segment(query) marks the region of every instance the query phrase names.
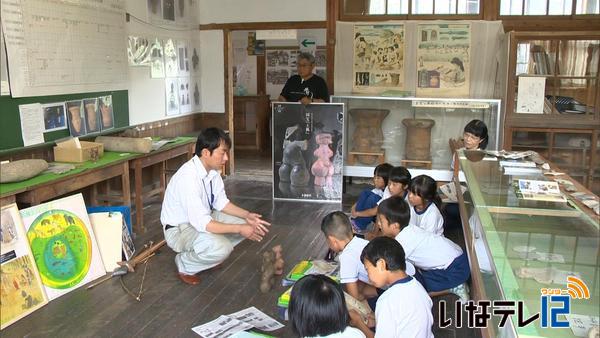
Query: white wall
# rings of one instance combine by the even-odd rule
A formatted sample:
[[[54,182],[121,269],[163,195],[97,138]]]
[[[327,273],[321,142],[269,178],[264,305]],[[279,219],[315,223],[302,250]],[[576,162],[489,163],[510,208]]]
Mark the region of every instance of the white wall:
[[[200,24],[219,23],[258,22],[313,21],[322,21],[326,20],[326,0],[305,0],[300,2],[289,0],[252,0],[248,1],[232,0],[200,0]]]
[[[216,31],[200,31],[201,46],[200,59],[201,81],[202,93],[201,91],[202,112],[225,112],[224,74],[223,31],[220,30]]]

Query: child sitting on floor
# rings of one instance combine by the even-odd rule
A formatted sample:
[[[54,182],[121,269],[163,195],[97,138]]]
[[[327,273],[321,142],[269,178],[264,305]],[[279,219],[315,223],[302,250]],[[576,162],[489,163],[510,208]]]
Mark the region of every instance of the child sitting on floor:
[[[408,261],[412,262],[417,269],[416,278],[420,275],[423,285],[431,296],[453,293],[460,297],[461,301],[467,301],[468,297],[465,283],[471,274],[467,256],[460,247],[442,235],[437,235],[409,223],[410,217],[410,208],[404,200],[398,197],[391,197],[380,204],[378,208],[377,225],[385,236],[395,238],[403,247]]]
[[[296,282],[291,292],[289,307],[289,317],[292,330],[297,336],[304,337],[360,338],[366,336],[359,330],[348,325],[350,319],[342,289],[339,284],[335,283],[332,279],[324,275],[306,275]]]
[[[362,191],[359,196],[357,201],[351,208],[353,231],[358,234],[362,234],[370,230],[375,220],[377,205],[378,201],[382,198],[384,190],[388,184],[388,177],[392,166],[387,163],[376,165],[374,172],[373,180],[374,188],[369,188]]]
[[[432,178],[426,175],[421,175],[412,179],[409,186],[409,193],[408,198],[409,202],[412,206],[411,210],[410,223],[425,230],[438,235],[443,235],[444,227],[444,219],[441,213],[441,200],[438,194],[436,181]]]
[[[400,166],[396,166],[391,169],[389,175],[389,183],[384,191],[382,199],[377,203],[378,205],[384,200],[392,196],[400,196],[408,201],[408,188],[411,181],[411,175],[407,168]]]
[[[374,334],[361,320],[357,312],[350,310],[351,324],[361,330],[368,337],[422,337],[426,338],[433,337],[432,328],[433,321],[432,310],[432,300],[419,282],[405,273],[405,255],[402,246],[393,239],[385,237],[379,237],[372,240],[363,250],[360,258],[366,268],[370,281],[378,288],[388,287],[386,291],[381,295],[377,301],[375,312],[376,330]]]
[[[339,254],[340,271],[339,272],[340,282],[343,286],[346,292],[358,300],[370,299],[378,296],[377,289],[371,285],[366,271],[360,259],[360,255],[363,249],[369,242],[366,240],[353,235],[350,221],[346,215],[341,211],[337,211],[329,214],[323,218],[321,225],[321,229],[325,236],[328,244],[331,250]],[[415,270],[412,264],[408,263],[407,273],[413,275]]]

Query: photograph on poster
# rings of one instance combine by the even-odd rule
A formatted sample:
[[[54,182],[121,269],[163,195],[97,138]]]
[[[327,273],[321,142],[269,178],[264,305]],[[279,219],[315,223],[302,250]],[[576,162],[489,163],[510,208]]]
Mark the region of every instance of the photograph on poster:
[[[32,253],[31,253],[19,211],[16,204],[2,206],[0,218],[1,226],[0,236],[1,250],[0,261],[1,265],[0,270],[0,328],[2,329],[31,313],[48,302]]]
[[[88,134],[98,132],[101,130],[101,114],[98,114],[97,103],[97,97],[92,99],[87,99],[83,100],[83,104],[85,112],[86,128]]]
[[[404,86],[404,25],[354,25],[354,40],[353,71],[354,77],[353,92],[364,93],[378,93],[388,90],[401,90]]]
[[[151,74],[151,78],[165,78],[165,65],[163,49],[163,43],[159,38],[155,38],[151,45],[150,50],[150,60]]]
[[[166,113],[167,116],[178,115],[179,113],[179,104],[180,100],[178,90],[179,92],[179,84],[177,78],[165,78],[165,91]]]
[[[109,96],[103,96],[98,98],[98,109],[101,120],[101,130],[105,130],[114,128],[114,113],[113,109],[112,96],[108,95]]]
[[[65,129],[67,128],[65,110],[65,106],[64,101],[60,103],[56,103],[46,104],[42,105],[43,110],[44,114],[44,122],[45,132]]]
[[[290,51],[284,50],[275,50],[271,51],[267,51],[267,64],[269,67],[282,66],[288,66],[288,62],[290,57],[289,52]]]
[[[315,55],[315,63],[316,67],[326,67],[327,58],[326,57],[326,50],[322,49],[316,49],[315,52],[314,57]]]
[[[57,298],[105,274],[105,270],[87,212],[82,194],[81,193],[31,207],[20,211],[24,226],[27,231],[27,237],[47,295],[50,300]]]
[[[416,92],[417,96],[448,97],[465,97],[469,95],[470,38],[470,24],[419,24],[417,29],[418,33],[417,64],[417,87]]]
[[[272,108],[273,144],[273,198],[278,199],[325,201],[341,201],[342,194],[343,162],[343,104],[312,104],[307,106],[297,103],[275,103]]]
[[[83,102],[82,100],[75,100],[66,102],[68,122],[70,133],[72,137],[81,136],[86,134],[86,127],[85,116],[83,112],[82,106]]]

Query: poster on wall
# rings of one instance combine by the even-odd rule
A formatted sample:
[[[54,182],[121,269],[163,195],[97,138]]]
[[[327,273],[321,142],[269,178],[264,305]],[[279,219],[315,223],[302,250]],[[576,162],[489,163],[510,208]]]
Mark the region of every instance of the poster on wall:
[[[354,32],[353,79],[353,92],[362,93],[381,93],[388,90],[402,90],[404,86],[404,25],[354,25]]]
[[[300,51],[294,47],[274,47],[268,49],[266,53],[266,92],[272,99],[277,100],[283,88],[289,77],[297,74],[297,56]],[[314,53],[315,61],[315,68],[313,72],[317,75],[326,80],[326,49],[322,46],[318,46]]]
[[[177,50],[173,39],[166,39],[164,46],[164,55],[165,71],[166,77],[174,77],[178,76],[179,70],[178,60],[177,55]]]
[[[64,102],[44,104],[43,103],[42,107],[44,115],[44,132],[48,132],[58,130],[66,129],[67,127],[66,121],[65,106]]]
[[[149,66],[151,59],[151,45],[148,39],[144,37],[130,36],[129,35],[127,48],[128,60],[130,66]]]
[[[166,114],[168,116],[179,115],[179,101],[180,103],[179,94],[179,82],[177,78],[165,78],[165,92]]]
[[[96,133],[100,131],[101,127],[100,114],[98,114],[97,105],[97,98],[91,98],[83,100],[83,105],[85,113],[86,129],[88,134],[92,133]]]
[[[85,115],[82,106],[84,101],[80,100],[75,100],[66,102],[67,112],[67,118],[69,127],[70,135],[74,137],[82,136],[86,134],[86,128]]]
[[[165,78],[165,63],[164,56],[163,43],[161,39],[155,38],[151,45],[150,50],[150,62],[151,78]]]
[[[181,114],[183,114],[191,112],[192,106],[192,102],[193,98],[190,98],[192,94],[190,90],[190,79],[187,77],[182,77],[178,79],[179,87],[178,97],[179,99],[179,109]]]
[[[98,98],[98,106],[99,114],[101,117],[101,128],[104,132],[104,130],[108,130],[114,128],[114,113],[113,109],[112,94],[107,96],[102,96]]]
[[[341,202],[342,194],[343,166],[343,104],[323,103],[313,104],[306,106],[299,103],[274,103],[272,107],[273,153],[273,195],[274,199]]]
[[[200,77],[193,77],[190,82],[192,94],[193,101],[192,102],[192,109],[195,113],[201,111],[201,106],[200,85]]]
[[[417,31],[418,44],[417,53],[417,84],[416,95],[423,97],[468,97],[470,81],[470,24],[419,24]]]
[[[104,267],[85,205],[82,194],[74,195],[21,210],[21,216],[27,233],[27,237],[48,298],[52,300],[61,296],[105,274]]]
[[[1,208],[0,220],[1,224],[0,239],[0,317],[0,330],[4,328],[38,309],[48,302],[34,258],[30,248],[20,214],[16,204],[11,204]]]
[[[190,72],[189,42],[185,41],[178,41],[177,44],[178,66],[178,76],[182,77],[189,76]]]

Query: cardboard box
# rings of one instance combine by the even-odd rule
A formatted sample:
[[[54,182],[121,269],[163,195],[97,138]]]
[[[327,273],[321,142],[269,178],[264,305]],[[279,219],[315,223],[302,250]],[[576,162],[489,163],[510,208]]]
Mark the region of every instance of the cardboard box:
[[[75,138],[62,142],[57,142],[57,144],[54,148],[54,160],[57,162],[84,162],[92,159],[95,152],[97,153],[96,159],[102,158],[104,152],[104,148],[103,144],[94,142],[80,141]]]

